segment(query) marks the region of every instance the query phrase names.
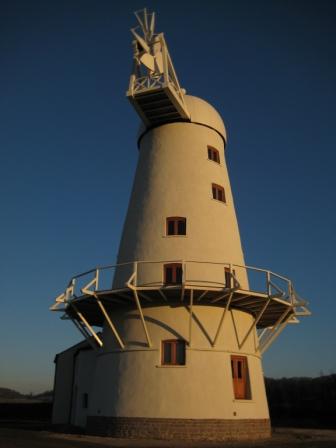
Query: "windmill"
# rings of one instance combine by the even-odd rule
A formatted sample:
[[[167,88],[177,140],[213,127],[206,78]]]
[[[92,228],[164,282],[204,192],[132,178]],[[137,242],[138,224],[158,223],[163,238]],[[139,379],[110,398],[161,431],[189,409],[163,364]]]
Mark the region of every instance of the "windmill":
[[[69,423],[86,427],[87,431],[122,437],[218,440],[267,437],[271,432],[262,368],[262,355],[288,324],[298,323],[299,317],[309,315],[306,303],[297,294],[290,279],[273,272],[245,264],[225,157],[227,134],[222,118],[212,106],[203,100],[186,94],[179,84],[163,34],[154,32],[155,15],[144,10],[136,14],[139,26],[131,30],[133,37],[133,67],[127,95],[143,122],[138,136],[139,158],[116,264],[97,268],[73,277],[63,293],[57,297],[51,310],[62,311],[64,319],[71,320],[85,338],[83,342],[57,355],[53,423]]]

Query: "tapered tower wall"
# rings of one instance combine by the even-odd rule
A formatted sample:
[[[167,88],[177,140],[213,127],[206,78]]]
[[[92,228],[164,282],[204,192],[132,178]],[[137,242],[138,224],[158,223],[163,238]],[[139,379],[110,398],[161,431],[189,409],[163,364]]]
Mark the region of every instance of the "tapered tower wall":
[[[189,301],[191,292],[189,288],[180,300],[168,304],[159,295],[149,300],[142,300],[142,309],[151,344],[147,340],[138,310],[132,305],[121,307],[116,304],[110,316],[125,346],[121,349],[107,322],[103,331],[103,346],[98,356],[89,411],[88,426],[90,430],[121,436],[176,438],[210,438],[218,439],[269,436],[269,416],[253,315],[237,309],[228,310],[215,345],[215,339],[223,314],[223,305],[197,302],[190,313]],[[119,251],[117,264],[138,260],[136,282],[138,286],[164,288],[163,263],[173,261],[188,261],[184,281],[194,283],[198,289],[205,290],[210,287],[224,288],[224,263],[234,264],[236,276],[242,289],[248,289],[248,282],[244,262],[234,204],[225,159],[225,127],[218,113],[204,101],[193,97],[186,97],[186,102],[191,112],[191,122],[174,122],[140,132],[139,159]],[[235,399],[230,357],[235,355],[243,355],[247,361],[249,397],[243,400]],[[187,341],[185,365],[166,366],[162,362],[162,341],[172,339]],[[166,217],[186,217],[186,235],[166,236]],[[134,270],[133,264],[117,268],[113,288],[125,288],[125,283]],[[225,203],[212,198],[212,184],[223,186],[225,193]],[[219,153],[220,164],[208,159],[208,147],[215,148]]]
[[[244,261],[231,189],[226,165],[224,144],[226,137],[224,125],[219,115],[212,106],[200,99],[187,96],[186,101],[192,112],[191,118],[192,122],[181,122],[166,124],[144,132],[140,138],[140,147],[138,164],[118,255],[118,263],[133,261],[189,260],[217,263],[232,263],[244,266]],[[200,264],[188,265],[188,276],[200,281],[223,282],[223,266]],[[138,284],[151,284],[163,278],[162,265],[158,264],[141,265],[138,274]],[[187,221],[187,229],[186,236],[166,236],[166,217],[177,216],[185,217]],[[212,198],[212,183],[224,186],[226,202],[222,202]],[[133,267],[125,267],[117,273],[114,286],[122,287]],[[243,289],[249,289],[245,269],[236,267],[236,275]],[[219,150],[220,164],[208,159],[208,146]]]

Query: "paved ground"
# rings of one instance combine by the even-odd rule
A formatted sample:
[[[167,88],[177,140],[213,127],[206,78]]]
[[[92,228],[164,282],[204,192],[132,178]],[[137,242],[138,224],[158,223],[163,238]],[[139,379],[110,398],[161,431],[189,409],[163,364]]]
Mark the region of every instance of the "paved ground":
[[[19,429],[7,427],[0,427],[0,448],[102,448],[106,447],[117,448],[251,448],[336,448],[336,430],[297,429],[289,428],[279,428],[275,429],[272,439],[266,441],[218,443],[214,442],[183,442],[185,441],[174,442],[151,440],[143,440],[117,439],[105,437],[98,437],[82,435],[56,433],[49,431],[39,431],[28,429]]]

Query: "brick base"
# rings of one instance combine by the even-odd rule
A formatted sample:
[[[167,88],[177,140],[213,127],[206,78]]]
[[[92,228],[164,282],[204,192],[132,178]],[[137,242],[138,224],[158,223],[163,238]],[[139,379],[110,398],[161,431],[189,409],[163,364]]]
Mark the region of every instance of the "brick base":
[[[104,435],[119,438],[157,439],[176,440],[180,439],[185,440],[211,440],[216,441],[229,440],[258,439],[270,437],[271,433],[270,421],[266,419],[223,420],[219,419],[183,419],[161,418],[140,418],[118,417],[106,417],[92,416],[87,418],[87,433],[99,435]]]

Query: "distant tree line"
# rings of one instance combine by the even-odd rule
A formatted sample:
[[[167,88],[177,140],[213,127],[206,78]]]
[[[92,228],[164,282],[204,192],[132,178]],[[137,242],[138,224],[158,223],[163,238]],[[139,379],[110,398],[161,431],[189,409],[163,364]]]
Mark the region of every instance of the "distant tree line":
[[[7,388],[0,387],[0,402],[18,400],[29,400],[51,402],[53,398],[53,391],[46,391],[42,393],[34,394],[33,393],[27,394],[22,394],[19,392],[15,390]]]
[[[22,394],[14,390],[0,387],[0,426],[6,422],[24,421],[28,420],[30,421],[49,422],[51,418],[52,404],[52,390],[37,394]]]
[[[282,425],[336,428],[336,374],[314,378],[297,377],[277,379],[265,378],[266,388],[271,418],[273,425]]]

